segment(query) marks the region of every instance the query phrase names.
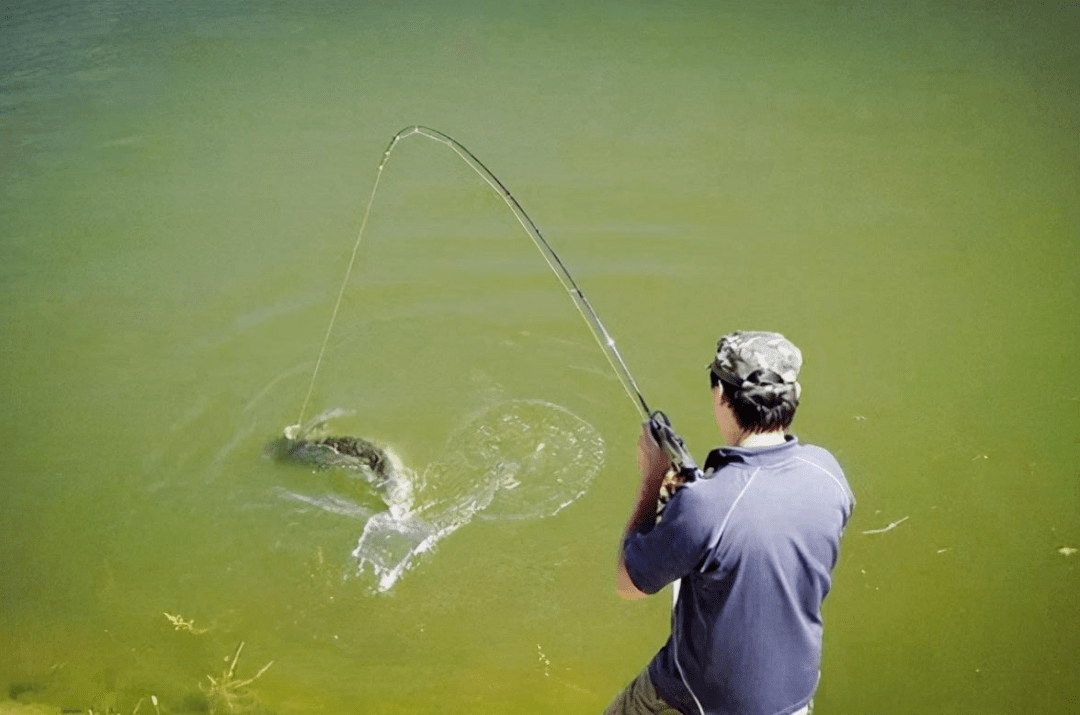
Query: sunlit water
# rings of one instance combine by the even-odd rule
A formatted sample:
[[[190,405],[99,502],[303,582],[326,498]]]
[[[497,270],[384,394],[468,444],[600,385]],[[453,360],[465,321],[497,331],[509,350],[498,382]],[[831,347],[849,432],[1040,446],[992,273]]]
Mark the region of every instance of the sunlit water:
[[[384,495],[346,473],[273,462],[263,452],[298,415],[382,152],[396,130],[420,122],[459,138],[504,180],[549,237],[611,330],[651,405],[666,410],[698,455],[715,442],[703,368],[719,333],[742,328],[782,330],[805,352],[804,399],[794,431],[835,451],[860,499],[826,608],[825,665],[815,713],[1069,713],[1076,699],[1080,545],[1078,326],[1077,12],[1070,4],[978,3],[623,4],[615,7],[414,4],[100,3],[33,2],[6,8],[0,19],[0,313],[3,327],[0,498],[0,698],[68,710],[148,712],[152,694],[166,712],[202,712],[222,701],[209,691],[244,641],[234,676],[243,681],[273,661],[240,704],[270,712],[598,712],[664,641],[668,599],[626,604],[613,596],[613,552],[635,490],[637,415],[567,296],[502,201],[443,145],[402,144],[387,168],[306,416],[338,407],[353,413],[330,424],[392,450],[414,491],[406,509],[390,510]]]

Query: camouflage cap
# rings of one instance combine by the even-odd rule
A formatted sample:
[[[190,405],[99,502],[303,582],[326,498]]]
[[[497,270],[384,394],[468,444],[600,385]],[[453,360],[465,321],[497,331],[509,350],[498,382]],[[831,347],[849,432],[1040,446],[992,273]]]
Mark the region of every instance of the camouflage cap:
[[[712,374],[722,381],[740,390],[747,390],[768,385],[776,386],[774,390],[794,388],[796,401],[802,391],[797,379],[802,363],[802,357],[799,349],[779,333],[756,331],[738,331],[722,336],[717,344],[716,356],[710,367]]]

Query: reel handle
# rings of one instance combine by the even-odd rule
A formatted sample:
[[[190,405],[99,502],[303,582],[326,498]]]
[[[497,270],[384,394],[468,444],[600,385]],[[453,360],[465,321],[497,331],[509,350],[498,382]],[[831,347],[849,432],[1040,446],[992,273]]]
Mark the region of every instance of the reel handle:
[[[687,449],[684,440],[674,431],[670,419],[661,411],[657,410],[650,415],[648,424],[650,432],[653,439],[669,459],[678,476],[684,481],[691,481],[702,476],[702,472]]]

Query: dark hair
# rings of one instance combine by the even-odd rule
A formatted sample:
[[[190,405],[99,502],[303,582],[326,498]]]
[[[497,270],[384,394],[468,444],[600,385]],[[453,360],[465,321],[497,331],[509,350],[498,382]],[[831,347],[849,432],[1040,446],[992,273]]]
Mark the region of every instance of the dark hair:
[[[792,423],[799,403],[794,386],[785,385],[780,377],[770,371],[758,370],[747,378],[756,385],[747,389],[734,386],[710,372],[710,383],[713,388],[721,384],[724,397],[732,407],[739,428],[752,433],[762,433],[782,430],[786,431]]]

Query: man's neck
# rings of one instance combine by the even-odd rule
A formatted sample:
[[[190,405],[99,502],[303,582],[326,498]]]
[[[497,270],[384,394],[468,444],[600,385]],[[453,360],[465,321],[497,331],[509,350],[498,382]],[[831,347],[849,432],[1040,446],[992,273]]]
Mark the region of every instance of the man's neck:
[[[773,446],[784,443],[787,439],[784,431],[775,431],[764,433],[752,433],[743,438],[736,446],[744,448],[755,448],[760,447]]]

